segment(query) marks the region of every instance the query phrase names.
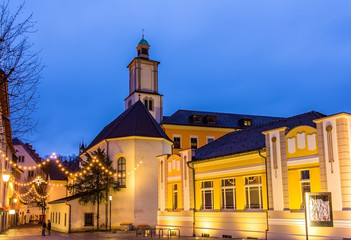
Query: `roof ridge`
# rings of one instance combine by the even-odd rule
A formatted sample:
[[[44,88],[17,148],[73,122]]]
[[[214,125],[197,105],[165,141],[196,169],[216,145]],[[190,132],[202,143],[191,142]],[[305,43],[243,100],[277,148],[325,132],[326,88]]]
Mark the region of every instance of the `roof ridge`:
[[[240,115],[251,116],[262,117],[279,118],[283,118],[281,117],[272,116],[262,115],[251,114],[241,113],[237,113],[223,112],[209,111],[195,110],[191,110],[179,109],[170,116],[168,117],[172,117],[175,113],[182,111],[189,112],[199,112],[208,113],[221,114],[225,114],[238,116]]]

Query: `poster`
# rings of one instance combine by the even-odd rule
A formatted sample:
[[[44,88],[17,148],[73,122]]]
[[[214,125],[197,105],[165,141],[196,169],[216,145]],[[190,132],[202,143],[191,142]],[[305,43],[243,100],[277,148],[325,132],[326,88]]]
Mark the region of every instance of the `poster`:
[[[314,227],[333,227],[333,221],[332,206],[331,193],[329,192],[325,192],[313,193],[307,192],[306,195],[306,201],[307,219],[309,226]]]

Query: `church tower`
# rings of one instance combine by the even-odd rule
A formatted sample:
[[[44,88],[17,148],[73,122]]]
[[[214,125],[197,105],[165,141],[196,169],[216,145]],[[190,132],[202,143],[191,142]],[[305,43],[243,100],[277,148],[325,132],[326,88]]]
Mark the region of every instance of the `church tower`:
[[[163,95],[158,93],[158,66],[160,62],[151,60],[149,58],[149,50],[150,46],[143,36],[136,48],[137,50],[137,57],[135,57],[127,67],[129,70],[129,96],[125,100],[125,109],[126,109],[133,105],[136,101],[140,100],[147,108],[151,114],[156,120],[159,124],[163,117]]]

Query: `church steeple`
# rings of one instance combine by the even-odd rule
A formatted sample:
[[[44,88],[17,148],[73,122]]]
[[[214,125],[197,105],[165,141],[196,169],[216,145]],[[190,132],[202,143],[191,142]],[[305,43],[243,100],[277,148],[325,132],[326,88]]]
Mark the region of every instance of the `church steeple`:
[[[132,105],[139,100],[144,103],[147,108],[151,114],[156,120],[157,122],[161,122],[163,115],[163,103],[162,105],[163,96],[158,93],[158,66],[160,62],[149,59],[149,52],[150,46],[148,42],[143,35],[136,48],[137,50],[137,55],[127,67],[129,70],[129,96],[125,100],[125,109],[129,108]]]

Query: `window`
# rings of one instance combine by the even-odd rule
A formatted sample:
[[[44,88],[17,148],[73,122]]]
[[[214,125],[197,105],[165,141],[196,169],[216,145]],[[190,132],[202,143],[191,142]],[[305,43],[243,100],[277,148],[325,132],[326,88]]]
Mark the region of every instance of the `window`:
[[[149,111],[153,111],[153,100],[150,98],[144,98],[144,104]]]
[[[174,148],[176,148],[180,149],[181,147],[181,143],[180,145],[181,139],[180,137],[175,137],[173,138]]]
[[[197,149],[198,145],[198,142],[197,144],[198,140],[196,137],[191,137],[191,149]]]
[[[231,178],[227,179],[222,179],[222,188],[221,186],[222,194],[222,209],[235,209],[236,205],[236,199],[235,184],[235,180],[234,178]]]
[[[18,162],[24,162],[24,156],[18,156]]]
[[[216,116],[208,115],[206,115],[205,118],[206,121],[204,122],[208,122],[207,123],[212,125],[216,124]]]
[[[85,213],[84,216],[84,226],[94,226],[93,222],[93,218],[94,214],[92,213]]]
[[[55,223],[57,223],[57,211],[55,214]]]
[[[66,226],[67,220],[67,214],[65,212],[64,222],[64,226]]]
[[[213,142],[215,140],[214,137],[207,137],[207,144]]]
[[[251,176],[249,177],[245,177],[245,183],[246,203],[246,208],[249,209],[262,209],[262,185],[261,176]]]
[[[30,170],[32,171],[28,171],[28,178],[32,178],[34,175],[34,170]]]
[[[178,208],[178,191],[177,184],[173,184],[173,210],[177,210]]]
[[[201,208],[204,209],[213,209],[213,181],[203,181],[205,182],[201,182],[201,188],[202,204]]]
[[[126,187],[126,159],[124,157],[120,157],[117,162],[117,182],[119,183],[120,187]]]
[[[58,224],[60,224],[60,212],[58,215]]]
[[[142,48],[141,51],[142,49],[142,54],[148,55],[148,49]]]
[[[310,183],[310,174],[309,170],[302,170],[300,173],[300,180],[301,198],[301,208],[303,209],[305,205],[305,193],[307,192],[311,192]]]
[[[203,116],[201,115],[191,115],[190,117],[190,121],[194,123],[202,123],[203,119]]]

